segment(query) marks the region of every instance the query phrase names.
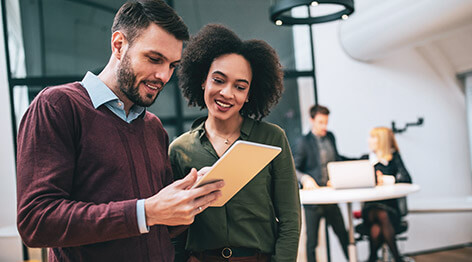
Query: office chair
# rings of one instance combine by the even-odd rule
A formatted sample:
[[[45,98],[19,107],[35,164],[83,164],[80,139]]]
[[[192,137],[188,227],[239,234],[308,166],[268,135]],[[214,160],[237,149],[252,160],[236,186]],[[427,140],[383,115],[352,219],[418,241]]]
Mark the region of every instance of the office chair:
[[[407,236],[403,234],[407,231],[408,227],[408,222],[403,218],[408,214],[408,210],[407,206],[406,197],[397,199],[398,206],[400,211],[400,215],[402,219],[399,228],[397,228],[395,233],[396,237],[395,236],[396,241],[407,241]],[[369,230],[364,223],[360,223],[355,226],[355,231],[357,235],[355,239],[357,243],[357,241],[368,240],[370,234]],[[385,262],[389,262],[394,260],[390,253],[388,245],[385,242],[382,246],[381,251],[382,254],[379,261]],[[361,219],[362,215],[360,209],[359,211],[354,211],[353,214],[354,218]],[[405,262],[414,262],[414,259],[407,257],[403,257]]]

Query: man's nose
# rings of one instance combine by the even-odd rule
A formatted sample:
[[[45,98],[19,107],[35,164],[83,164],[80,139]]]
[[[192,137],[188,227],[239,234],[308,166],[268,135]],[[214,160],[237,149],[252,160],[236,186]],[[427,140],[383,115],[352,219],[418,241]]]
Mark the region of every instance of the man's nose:
[[[156,78],[162,81],[164,85],[169,81],[173,73],[174,69],[172,68],[160,68],[156,71],[155,76]]]

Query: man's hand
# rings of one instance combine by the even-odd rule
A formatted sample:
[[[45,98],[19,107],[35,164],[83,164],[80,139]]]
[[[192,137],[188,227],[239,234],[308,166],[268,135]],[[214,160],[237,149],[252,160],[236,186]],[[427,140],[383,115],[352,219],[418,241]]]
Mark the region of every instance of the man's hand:
[[[307,190],[311,190],[319,188],[318,184],[316,182],[311,176],[307,175],[303,175],[300,181],[302,185],[302,189]]]
[[[196,182],[198,174],[194,167],[189,174],[184,178],[175,182],[164,188],[155,195],[149,198],[145,199],[144,203],[146,218],[146,222],[148,226],[159,224],[172,226],[177,225],[190,225],[194,220],[195,215],[199,214],[204,210],[215,200],[222,195],[219,190],[225,185],[223,181],[214,182],[200,187],[191,189],[191,186]]]
[[[192,184],[187,186],[186,188],[187,190],[189,189],[196,183],[201,179],[202,179],[203,176],[210,171],[212,167],[208,166],[201,168],[197,173],[197,177],[196,181]]]

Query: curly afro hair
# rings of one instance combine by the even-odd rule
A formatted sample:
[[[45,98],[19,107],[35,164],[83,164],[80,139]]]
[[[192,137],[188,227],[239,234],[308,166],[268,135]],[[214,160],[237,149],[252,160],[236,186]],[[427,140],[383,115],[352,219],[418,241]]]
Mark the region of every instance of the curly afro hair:
[[[179,78],[179,85],[190,106],[198,106],[202,109],[206,107],[204,100],[204,91],[201,87],[207,77],[211,65],[215,58],[228,54],[238,54],[242,56],[250,63],[252,71],[252,79],[249,91],[249,102],[245,103],[243,107],[240,111],[240,115],[254,118],[259,120],[268,115],[271,109],[279,100],[283,91],[283,71],[278,56],[273,48],[265,42],[261,40],[252,40],[242,41],[234,32],[222,25],[214,24],[209,24],[204,27],[194,36],[190,40],[185,50],[177,73]]]

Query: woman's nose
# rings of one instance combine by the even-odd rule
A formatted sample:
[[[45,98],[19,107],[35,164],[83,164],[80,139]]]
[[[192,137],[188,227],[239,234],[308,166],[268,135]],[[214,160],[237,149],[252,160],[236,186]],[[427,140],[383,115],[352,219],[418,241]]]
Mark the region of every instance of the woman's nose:
[[[232,89],[230,84],[225,85],[220,91],[220,94],[225,97],[231,97],[232,95]]]

